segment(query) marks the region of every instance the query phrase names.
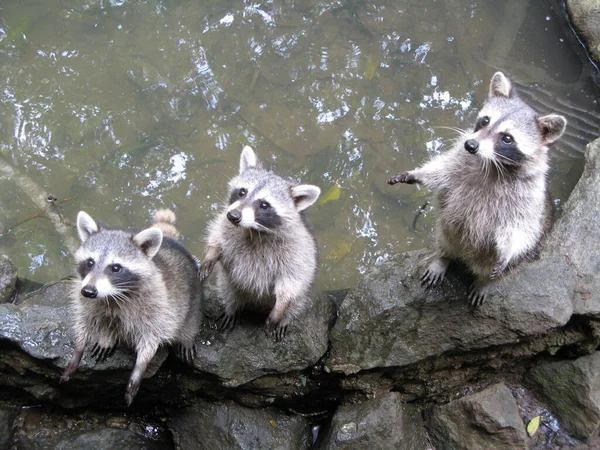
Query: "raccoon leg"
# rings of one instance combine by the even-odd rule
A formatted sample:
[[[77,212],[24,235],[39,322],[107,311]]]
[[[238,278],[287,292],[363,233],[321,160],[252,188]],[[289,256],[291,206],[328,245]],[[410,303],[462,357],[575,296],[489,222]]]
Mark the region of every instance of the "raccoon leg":
[[[304,304],[302,300],[307,294],[300,291],[297,280],[281,280],[275,287],[275,293],[276,301],[274,306],[266,320],[266,328],[269,335],[277,340],[281,340],[286,334],[289,326],[293,320],[300,312]]]
[[[208,246],[204,259],[200,266],[198,270],[198,277],[201,283],[208,278],[212,272],[216,263],[220,259],[222,252],[221,245],[214,245],[212,246]]]
[[[239,313],[243,307],[243,301],[240,294],[235,291],[230,285],[228,280],[220,279],[219,282],[219,288],[220,298],[226,310],[216,319],[220,330],[231,329],[235,327],[239,318]]]
[[[445,273],[450,263],[450,259],[443,257],[437,257],[430,263],[421,278],[421,285],[430,288],[434,287],[444,279]]]
[[[139,389],[143,376],[149,363],[155,355],[158,348],[158,344],[148,344],[144,347],[137,349],[136,362],[128,383],[125,396],[127,406],[130,406]]]
[[[532,241],[531,237],[528,237],[522,230],[511,230],[513,231],[504,232],[497,237],[497,248],[498,260],[492,269],[489,275],[489,279],[493,280],[499,277],[507,268],[511,263],[521,258],[530,251]]]
[[[399,183],[413,184],[417,182],[418,182],[414,176],[414,175],[409,172],[402,172],[397,175],[390,178],[387,182],[388,184],[393,185]]]
[[[60,379],[60,383],[69,381],[70,377],[76,370],[82,358],[84,351],[86,342],[82,340],[81,341],[77,341],[74,352]]]
[[[482,281],[478,280],[472,284],[469,290],[469,294],[468,296],[469,302],[472,307],[477,307],[481,306],[484,302],[488,291],[488,286],[487,282]]]
[[[116,350],[117,342],[116,338],[109,332],[102,332],[99,337],[97,341],[93,346],[91,350],[91,355],[96,361],[98,363],[105,361],[108,357],[112,356]]]
[[[448,182],[448,168],[452,166],[452,160],[456,157],[452,152],[446,152],[431,160],[422,166],[413,170],[406,172],[402,172],[388,180],[388,184],[393,185],[397,183],[403,183],[412,184],[416,183],[421,184],[431,189],[438,189],[444,187]]]

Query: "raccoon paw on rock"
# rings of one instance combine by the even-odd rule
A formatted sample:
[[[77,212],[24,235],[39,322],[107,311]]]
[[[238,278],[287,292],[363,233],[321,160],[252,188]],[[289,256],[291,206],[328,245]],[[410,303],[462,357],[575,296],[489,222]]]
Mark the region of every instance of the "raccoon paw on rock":
[[[113,355],[116,349],[116,345],[109,347],[102,347],[99,343],[95,343],[91,350],[91,357],[95,359],[97,363],[103,362],[109,357]]]

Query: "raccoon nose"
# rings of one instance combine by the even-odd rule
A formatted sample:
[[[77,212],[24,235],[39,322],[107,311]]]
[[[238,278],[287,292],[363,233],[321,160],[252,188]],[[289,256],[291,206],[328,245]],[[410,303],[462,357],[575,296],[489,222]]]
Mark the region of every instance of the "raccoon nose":
[[[227,213],[227,217],[229,221],[235,224],[237,224],[241,221],[242,217],[240,212],[236,210],[232,210]]]
[[[91,298],[96,298],[98,294],[97,288],[86,286],[85,287],[81,289],[81,293],[84,297]]]
[[[472,154],[473,154],[477,153],[479,145],[477,141],[473,139],[470,139],[465,142],[464,146],[467,151]]]

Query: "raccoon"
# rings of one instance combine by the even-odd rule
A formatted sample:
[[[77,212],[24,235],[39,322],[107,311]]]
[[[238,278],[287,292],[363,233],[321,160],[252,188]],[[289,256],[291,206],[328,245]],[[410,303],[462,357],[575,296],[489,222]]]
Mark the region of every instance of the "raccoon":
[[[402,172],[387,181],[392,185],[397,183],[420,184],[437,192],[438,214],[436,228],[436,248],[433,258],[421,279],[424,286],[431,287],[442,281],[450,260],[462,260],[476,277],[469,294],[470,305],[479,306],[484,302],[490,282],[521,262],[533,260],[538,256],[541,239],[551,228],[552,204],[547,188],[546,176],[549,168],[548,145],[560,138],[566,128],[566,118],[555,114],[541,116],[518,97],[509,79],[502,72],[496,72],[491,80],[488,99],[479,113],[473,129],[461,133],[454,147],[418,168],[408,172]]]
[[[270,311],[266,323],[267,332],[278,341],[284,336],[290,323],[301,313],[307,302],[309,291],[317,271],[317,245],[304,219],[303,211],[317,200],[321,192],[317,186],[293,183],[261,167],[252,148],[245,146],[241,154],[239,174],[229,182],[229,198],[222,211],[209,225],[205,258],[199,270],[199,278],[203,281],[210,275],[217,262],[217,289],[225,310],[220,319],[221,328],[233,327],[243,309],[249,305]]]
[[[181,357],[190,361],[196,356],[195,339],[200,323],[200,284],[197,276],[198,264],[192,255],[174,239],[179,234],[175,226],[175,214],[169,210],[160,210],[155,215],[155,225],[140,232],[108,227],[94,221],[87,213],[80,211],[77,217],[77,228],[81,243],[74,255],[77,266],[76,280],[72,294],[72,306],[74,319],[75,351],[61,378],[61,382],[68,381],[80,362],[86,345],[92,345],[91,353],[99,362],[112,355],[118,343],[133,347],[137,354],[136,362],[127,387],[125,396],[127,404],[131,404],[139,388],[144,372],[161,344],[177,344]]]

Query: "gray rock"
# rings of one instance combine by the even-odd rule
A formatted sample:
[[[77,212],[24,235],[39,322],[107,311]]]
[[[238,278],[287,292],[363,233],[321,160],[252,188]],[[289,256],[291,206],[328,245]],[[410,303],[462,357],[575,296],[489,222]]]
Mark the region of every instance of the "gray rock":
[[[11,300],[15,291],[16,287],[17,277],[17,272],[16,268],[8,258],[4,255],[0,255],[0,303],[5,303]]]
[[[571,361],[561,361],[542,365],[535,367],[528,372],[527,379],[539,392],[559,419],[566,430],[579,439],[588,439],[600,424],[600,351],[593,354]]]
[[[546,246],[547,250],[541,257],[553,264],[552,273],[559,275],[569,283],[569,295],[573,302],[573,313],[600,317],[600,253],[597,249],[600,242],[600,138],[587,146],[585,155],[586,161],[583,174],[570,196],[564,208],[563,215],[556,224]]]
[[[238,386],[261,376],[305,369],[318,361],[327,350],[329,325],[332,308],[330,300],[324,295],[313,294],[311,305],[300,319],[293,322],[284,338],[277,342],[265,334],[263,319],[244,321],[231,330],[219,331],[213,321],[205,319],[197,340],[198,355],[193,364],[197,370],[217,375],[225,386],[232,387]],[[211,317],[219,316],[215,294],[211,292],[205,301],[205,308]]]
[[[218,450],[225,448],[248,449],[276,449],[280,450],[291,449],[309,449],[312,442],[309,424],[303,417],[287,415],[275,409],[250,409],[232,403],[222,404],[205,404],[174,411],[168,423],[174,438],[176,448],[183,450],[191,449]]]
[[[331,333],[331,354],[327,364],[333,370],[348,374],[378,367],[404,366],[444,352],[455,351],[466,352],[473,349],[518,342],[521,337],[540,333],[565,324],[571,316],[572,305],[565,285],[559,273],[549,276],[550,265],[544,261],[524,265],[499,281],[492,289],[483,307],[474,309],[469,307],[466,295],[466,282],[450,273],[442,286],[431,290],[422,289],[419,281],[429,251],[421,250],[400,255],[394,259],[373,268],[351,291],[342,305],[338,319]]]
[[[520,417],[516,401],[506,386],[501,383],[492,386],[476,394],[469,395],[434,409],[429,422],[431,435],[435,446],[438,450],[467,450],[480,450],[528,449],[528,442],[525,427]]]
[[[592,56],[596,62],[600,62],[600,9],[597,0],[567,0],[566,2],[568,11],[571,19],[576,28],[581,34],[586,42]]]
[[[100,430],[87,432],[65,433],[69,435],[59,441],[54,448],[57,450],[112,450],[116,449],[139,450],[149,450],[160,449],[159,445],[150,439],[144,437],[130,431],[111,428],[106,428]]]
[[[8,450],[11,445],[13,433],[13,425],[14,421],[18,414],[18,410],[14,409],[0,408],[0,450]]]
[[[404,450],[416,450],[429,448],[422,418],[418,408],[410,404],[402,404],[400,393],[392,393],[355,405],[344,405],[339,407],[323,437],[319,439],[318,448],[322,450],[345,449],[349,450],[356,449],[385,450],[389,449]]]

